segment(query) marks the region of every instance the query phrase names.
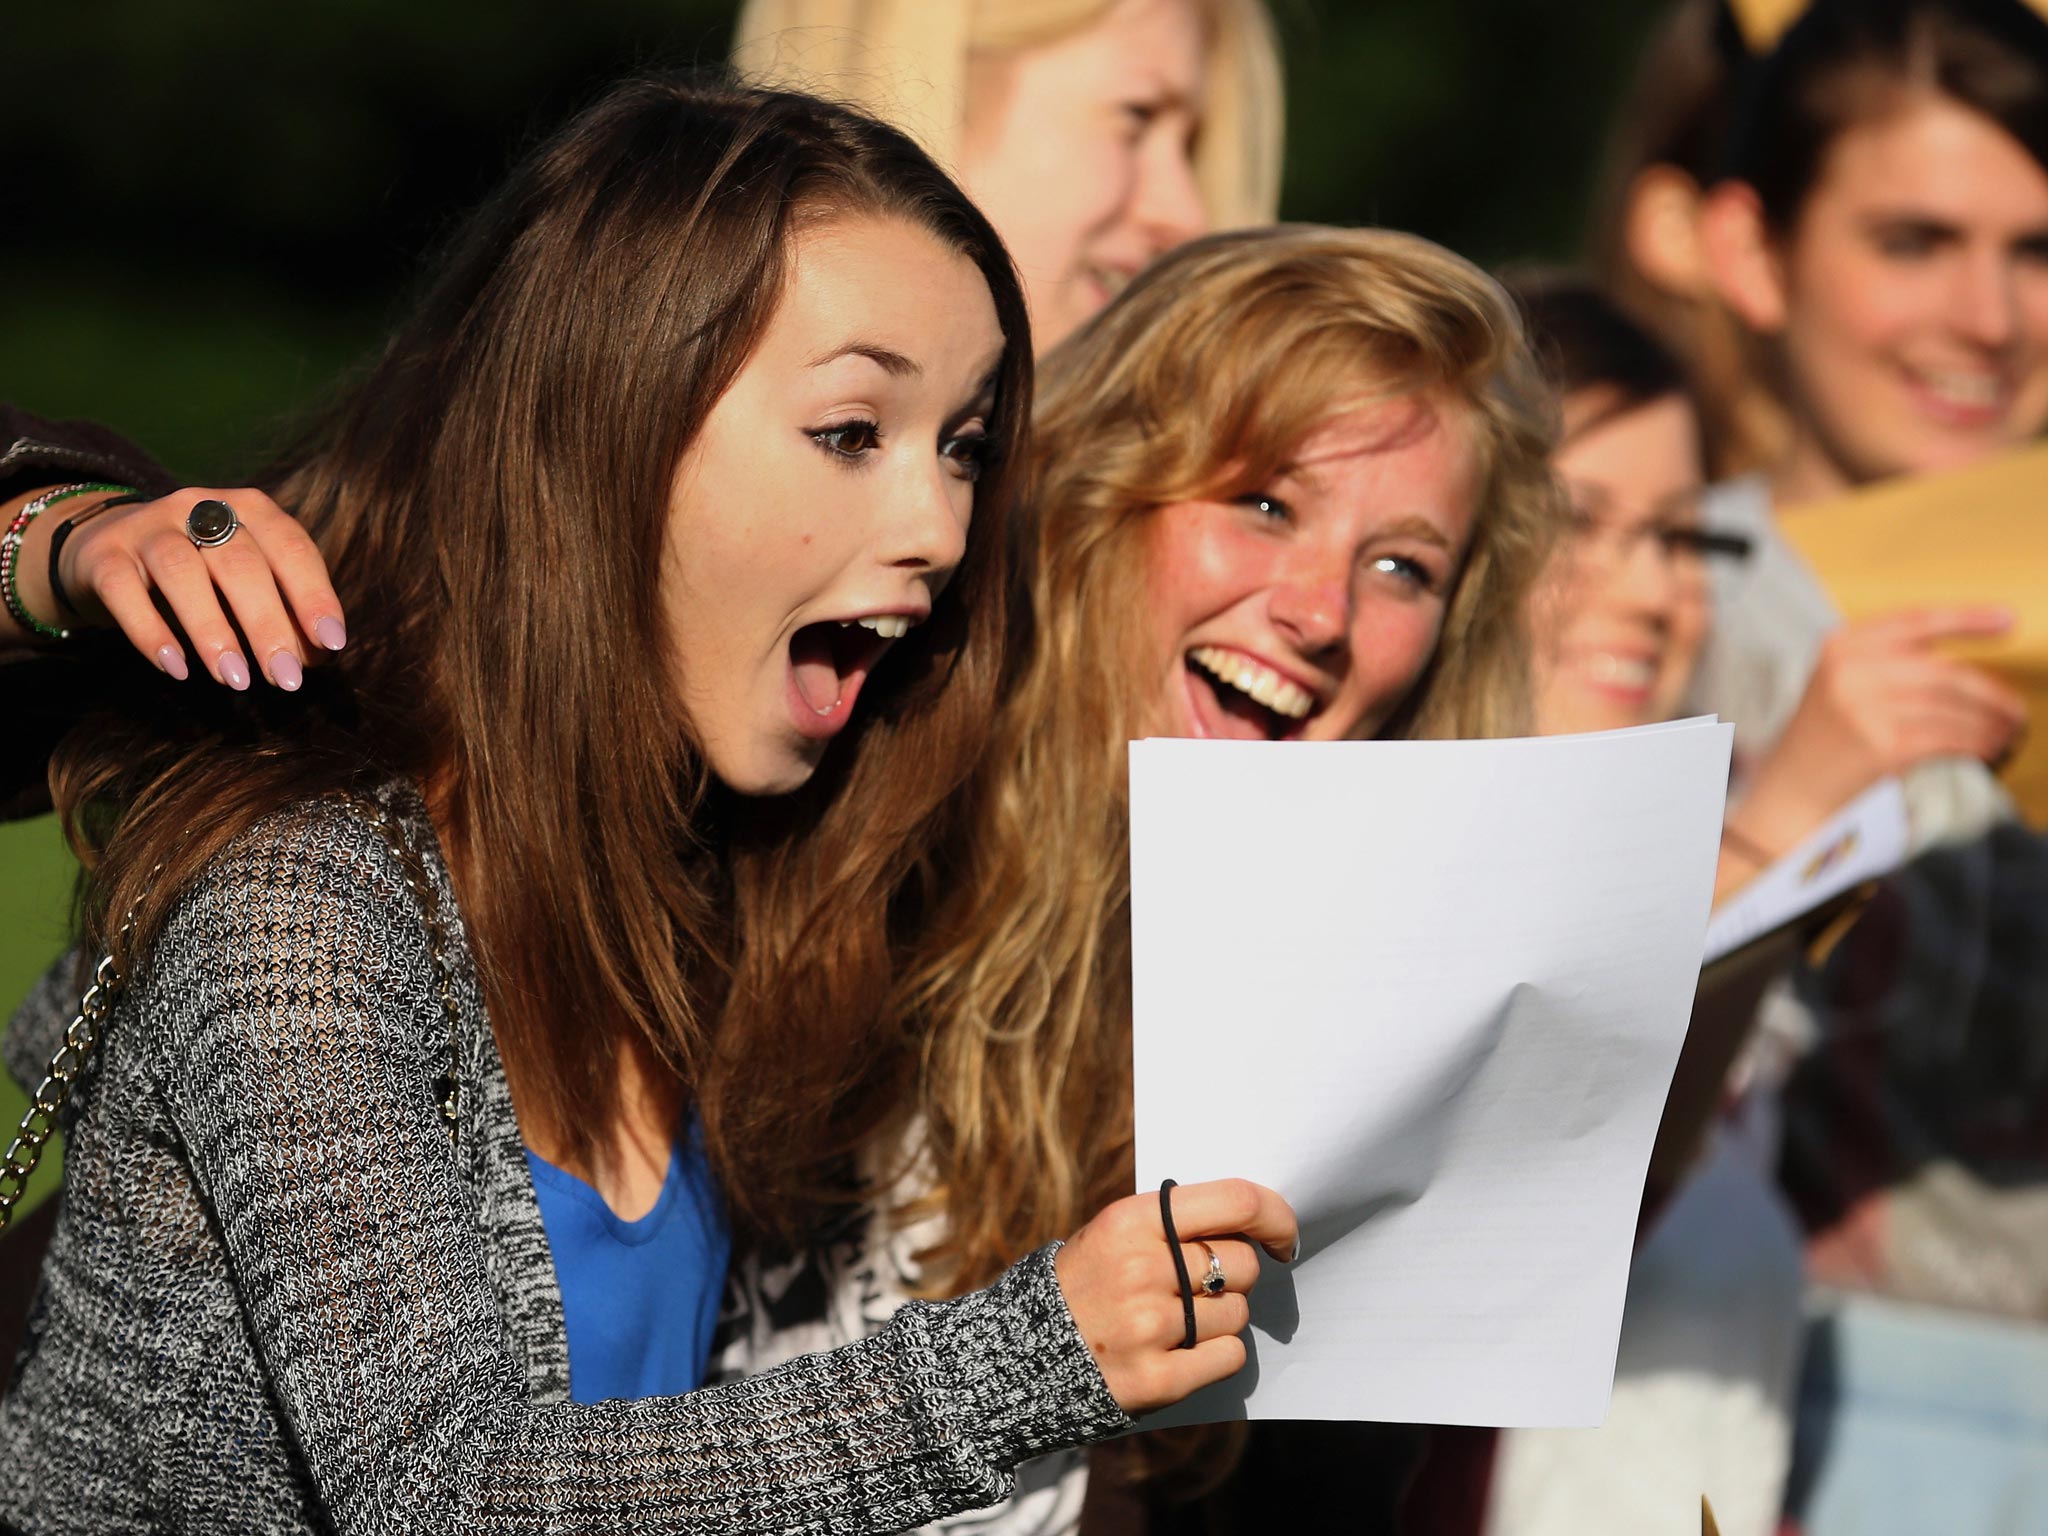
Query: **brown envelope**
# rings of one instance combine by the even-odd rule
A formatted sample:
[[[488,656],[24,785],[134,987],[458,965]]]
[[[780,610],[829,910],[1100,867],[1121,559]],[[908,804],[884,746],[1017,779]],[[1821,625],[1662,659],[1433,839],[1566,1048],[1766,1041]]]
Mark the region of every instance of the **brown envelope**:
[[[1854,621],[1908,608],[1986,603],[2004,605],[2015,614],[2015,629],[1998,640],[1954,645],[1949,653],[1982,664],[2022,692],[2030,705],[2031,726],[2000,775],[2032,824],[2048,828],[2048,445],[2037,445],[1963,470],[1939,475],[1891,481],[1783,513],[1779,527],[1812,568],[1843,615]]]

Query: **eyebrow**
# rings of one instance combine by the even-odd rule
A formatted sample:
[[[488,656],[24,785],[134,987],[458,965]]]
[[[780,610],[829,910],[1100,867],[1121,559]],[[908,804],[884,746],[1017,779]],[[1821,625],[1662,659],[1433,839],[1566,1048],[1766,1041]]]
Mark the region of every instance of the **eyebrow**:
[[[841,358],[851,355],[867,358],[894,378],[914,378],[923,375],[922,366],[915,360],[901,353],[874,343],[854,341],[813,359],[807,366],[814,369],[823,367]]]
[[[1440,528],[1429,520],[1420,516],[1410,515],[1376,531],[1378,537],[1408,537],[1431,544],[1448,553],[1456,553],[1456,549]]]

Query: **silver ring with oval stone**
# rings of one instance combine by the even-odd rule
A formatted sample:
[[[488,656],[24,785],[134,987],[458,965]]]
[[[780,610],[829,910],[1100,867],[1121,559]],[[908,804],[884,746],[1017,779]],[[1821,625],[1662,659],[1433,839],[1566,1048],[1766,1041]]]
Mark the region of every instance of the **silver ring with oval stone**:
[[[201,548],[217,547],[226,543],[241,526],[233,507],[221,499],[209,498],[198,501],[189,511],[185,520],[184,531],[195,546]]]
[[[1198,1283],[1201,1292],[1210,1297],[1220,1296],[1225,1291],[1227,1283],[1223,1266],[1213,1249],[1207,1242],[1197,1239],[1195,1244],[1202,1249],[1207,1258],[1207,1272]]]

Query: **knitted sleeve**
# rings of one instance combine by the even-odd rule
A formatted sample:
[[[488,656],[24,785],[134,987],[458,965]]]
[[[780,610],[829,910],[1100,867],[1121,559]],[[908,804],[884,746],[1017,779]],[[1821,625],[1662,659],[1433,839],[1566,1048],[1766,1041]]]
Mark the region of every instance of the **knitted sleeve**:
[[[907,1307],[881,1335],[744,1380],[670,1399],[537,1405],[529,1399],[487,1275],[485,1240],[463,1202],[460,1165],[432,1107],[437,1004],[421,918],[378,835],[341,809],[306,808],[266,824],[233,845],[175,913],[131,1002],[156,1081],[208,1204],[265,1371],[334,1527],[341,1532],[892,1531],[1006,1496],[1015,1464],[1034,1454],[1127,1427],[1064,1306],[1048,1247],[1023,1260],[989,1289],[947,1303]]]

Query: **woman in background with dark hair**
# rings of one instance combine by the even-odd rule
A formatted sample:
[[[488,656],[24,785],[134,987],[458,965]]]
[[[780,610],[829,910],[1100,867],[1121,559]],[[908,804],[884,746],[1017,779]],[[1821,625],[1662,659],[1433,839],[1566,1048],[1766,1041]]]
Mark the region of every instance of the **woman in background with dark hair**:
[[[1685,1143],[1688,1167],[1673,1181],[1654,1168],[1622,1326],[1613,1397],[1604,1424],[1595,1431],[1506,1431],[1486,1525],[1490,1536],[1578,1536],[1578,1532],[1654,1530],[1669,1525],[1704,1491],[1726,1536],[1773,1536],[1788,1470],[1800,1324],[1800,1244],[1758,1131],[1769,1114],[1737,1067],[1708,1124],[1660,1131]],[[1625,729],[1680,717],[1709,625],[1709,567],[1742,558],[1743,546],[1705,522],[1701,423],[1678,361],[1588,280],[1565,274],[1525,275],[1509,283],[1530,322],[1532,342],[1563,397],[1563,435],[1553,460],[1571,501],[1572,522],[1531,605],[1535,716],[1541,733]],[[1723,850],[1723,889],[1752,873],[1738,850]],[[1753,1009],[1754,994],[1731,1006]]]
[[[1725,0],[1676,0],[1650,37],[1612,126],[1585,255],[1612,297],[1683,364],[1700,419],[1708,470],[1716,478],[1748,473],[1781,453],[1786,431],[1784,412],[1761,368],[1760,350],[1715,288],[1702,237],[1701,215],[1706,195],[1722,172],[1730,121],[1748,58],[1743,36]]]
[[[1815,0],[1762,61],[1736,125],[1731,179],[1712,194],[1704,228],[1726,297],[1770,351],[1792,419],[1787,449],[1766,473],[1716,491],[1708,518],[1753,538],[1757,557],[1720,581],[1696,699],[1736,723],[1737,780],[1730,822],[1763,862],[1789,849],[1792,822],[1854,781],[1901,774],[1915,859],[1823,969],[1767,1003],[1763,1030],[1785,1061],[1783,1177],[1809,1231],[1809,1274],[1828,1287],[1810,1346],[1792,1510],[1816,1533],[2048,1528],[2048,1424],[2037,1390],[2048,1369],[2048,1061],[2037,1047],[2048,1008],[2048,855],[1987,771],[2021,728],[2021,700],[1993,677],[1939,659],[1939,638],[1998,632],[2009,619],[1994,610],[1924,614],[1847,627],[1774,526],[1805,502],[1894,477],[1949,469],[2036,441],[2048,424],[2048,14],[2029,0]],[[1816,707],[1834,713],[1850,749],[1804,756],[1768,805],[1746,777]],[[1906,705],[1886,718],[1870,704],[1882,692]],[[1914,763],[1939,741],[1944,761]]]
[[[1003,665],[1009,460],[1028,428],[1030,359],[1021,292],[987,223],[908,139],[857,114],[794,95],[648,81],[618,89],[539,150],[465,229],[414,319],[274,488],[331,564],[353,633],[299,697],[181,690],[151,677],[59,752],[58,803],[88,863],[87,938],[125,983],[68,1112],[67,1192],[20,1371],[0,1413],[0,1520],[32,1530],[890,1530],[1000,1498],[1023,1458],[1104,1435],[1242,1364],[1251,1236],[1287,1257],[1293,1217],[1271,1192],[1225,1182],[1175,1192],[1182,1236],[1214,1238],[1229,1281],[1199,1306],[1192,1348],[1157,1196],[1128,1197],[958,1300],[905,1308],[876,1336],[732,1385],[702,1389],[705,1306],[724,1279],[723,1233],[799,1235],[841,1191],[836,1170],[894,1109],[915,1062],[886,1000],[933,864],[952,851],[951,796],[976,759]],[[204,563],[235,547],[235,508],[188,493],[185,528]]]

